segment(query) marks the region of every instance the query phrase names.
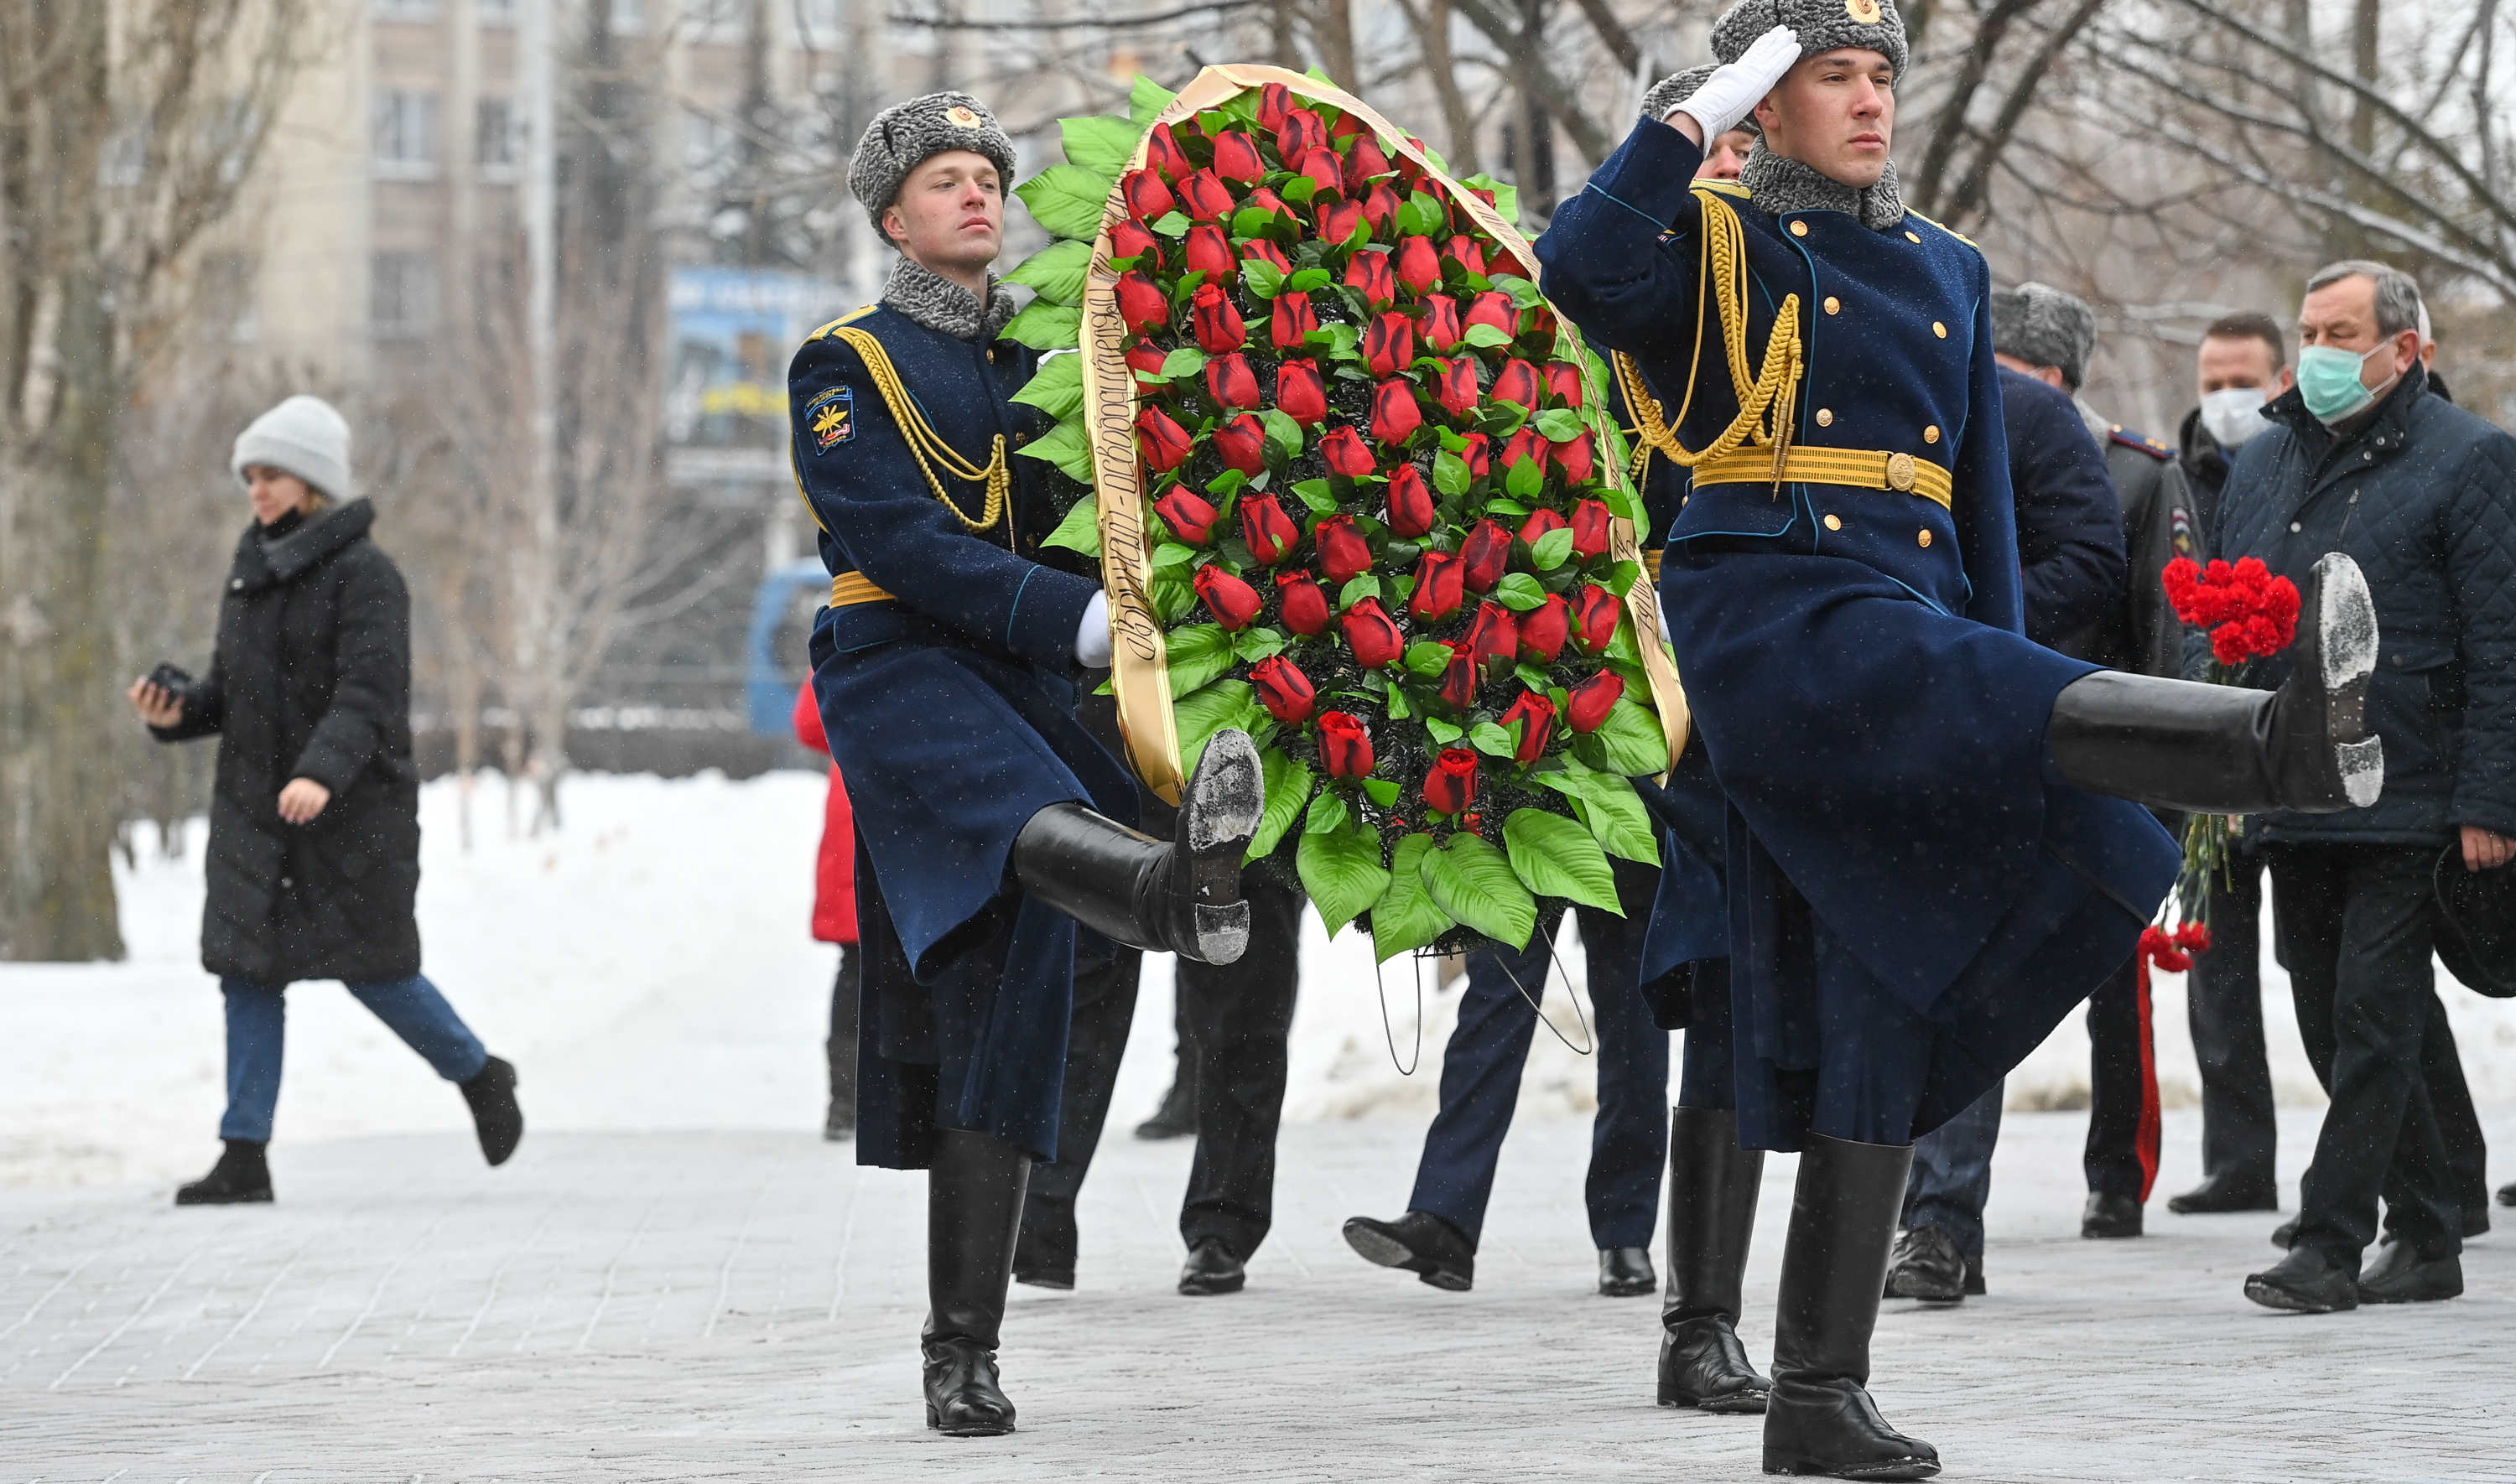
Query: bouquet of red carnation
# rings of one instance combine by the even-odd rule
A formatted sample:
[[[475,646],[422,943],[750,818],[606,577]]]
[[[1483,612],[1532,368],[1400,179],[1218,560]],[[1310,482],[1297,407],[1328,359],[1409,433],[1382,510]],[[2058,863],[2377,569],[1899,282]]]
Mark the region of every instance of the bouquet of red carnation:
[[[1572,901],[1617,910],[1609,855],[1656,862],[1656,840],[1628,778],[1666,769],[1685,716],[1634,544],[1640,502],[1620,483],[1625,452],[1606,408],[1604,369],[1540,297],[1509,186],[1448,178],[1436,154],[1335,87],[1273,67],[1210,66],[1177,96],[1139,78],[1131,116],[1064,120],[1066,156],[1017,192],[1059,239],[1009,275],[1039,294],[1005,333],[1054,355],[1021,395],[1061,419],[1056,433],[1025,449],[1088,484],[1051,541],[1100,555],[1116,633],[1115,689],[1131,760],[1146,782],[1171,798],[1215,730],[1238,726],[1261,746],[1269,801],[1250,853],[1297,877],[1331,930],[1362,921],[1383,959],[1407,950],[1522,943]]]
[[[2208,632],[2213,655],[2207,679],[2214,683],[2243,684],[2252,662],[2284,652],[2294,637],[2302,599],[2293,581],[2271,573],[2260,559],[2248,556],[2234,564],[2214,559],[2206,567],[2179,556],[2162,571],[2164,589],[2181,622]],[[2243,819],[2237,816],[2199,814],[2188,817],[2184,834],[2185,864],[2167,909],[2173,920],[2197,925],[2201,942],[2183,945],[2197,952],[2207,947],[2208,887],[2212,876],[2226,871],[2229,842],[2243,831]],[[2144,961],[2182,971],[2153,955],[2144,938]]]

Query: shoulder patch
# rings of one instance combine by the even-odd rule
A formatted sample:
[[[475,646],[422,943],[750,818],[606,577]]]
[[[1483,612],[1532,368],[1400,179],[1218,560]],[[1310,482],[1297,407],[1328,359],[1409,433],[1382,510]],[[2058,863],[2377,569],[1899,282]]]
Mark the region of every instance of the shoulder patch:
[[[863,306],[818,328],[807,339],[807,343],[823,339],[840,327],[850,324],[870,314],[880,308],[879,303]]]
[[[2179,503],[2170,510],[2170,537],[2173,549],[2180,556],[2199,559],[2199,544],[2191,514]]]
[[[2140,451],[2161,461],[2174,457],[2176,450],[2146,435],[2118,425],[2113,425],[2110,430],[2110,440],[2114,443]]]
[[[854,393],[849,386],[842,384],[820,392],[805,407],[805,425],[814,441],[816,453],[825,454],[836,446],[852,439],[854,435]]]
[[[1933,227],[1947,235],[1980,252],[1980,247],[1974,240],[1916,211],[1908,210],[1907,215]]]

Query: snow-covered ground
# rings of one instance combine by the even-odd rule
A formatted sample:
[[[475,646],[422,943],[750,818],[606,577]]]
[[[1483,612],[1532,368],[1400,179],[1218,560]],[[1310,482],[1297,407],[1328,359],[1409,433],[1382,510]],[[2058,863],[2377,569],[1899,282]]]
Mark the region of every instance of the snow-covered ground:
[[[475,791],[473,847],[460,844],[458,785],[447,779],[427,788],[421,918],[428,970],[492,1049],[519,1063],[529,1119],[540,1129],[817,1128],[824,1095],[822,1047],[835,950],[809,940],[810,894],[823,783],[818,775],[781,771],[747,781],[588,775],[567,784],[566,829],[535,839],[509,835],[498,780]],[[0,966],[0,1184],[173,1180],[209,1164],[224,1092],[219,994],[195,960],[201,883],[198,830],[180,859],[145,856],[120,882],[128,963],[85,966]],[[1377,976],[1363,944],[1328,941],[1312,917],[1304,951],[1304,991],[1294,1027],[1289,1118],[1429,1117],[1456,997],[1426,983],[1420,997],[1404,961]],[[278,1137],[290,1141],[466,1126],[460,1099],[336,985],[295,988]],[[2441,980],[2478,1097],[2516,1101],[2516,1005],[2486,1001]],[[1151,958],[1112,1121],[1131,1123],[1149,1111],[1170,1075],[1169,961]],[[1593,1106],[1591,1062],[1541,1029],[1524,1087],[1524,1114],[1571,1116]],[[2011,1079],[2012,1106],[2069,1106],[2085,1092],[2086,1045],[2076,1016]],[[2158,988],[2159,1054],[2169,1105],[2190,1104],[2198,1088],[2178,976]],[[2275,1077],[2285,1101],[2320,1101],[2287,1011],[2285,978],[2265,963]],[[1572,1045],[1588,1041],[1560,980],[1546,1008]],[[1577,951],[1565,960],[1583,1008]]]

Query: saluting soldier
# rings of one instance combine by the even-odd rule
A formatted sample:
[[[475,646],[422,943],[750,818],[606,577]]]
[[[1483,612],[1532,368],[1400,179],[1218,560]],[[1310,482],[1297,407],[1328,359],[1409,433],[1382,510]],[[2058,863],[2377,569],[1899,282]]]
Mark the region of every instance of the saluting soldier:
[[[811,638],[815,686],[832,753],[851,787],[860,853],[857,876],[863,963],[859,1069],[859,1163],[929,1171],[929,1314],[921,1341],[928,1424],[955,1436],[1013,1431],[1016,1411],[999,1386],[995,1356],[1028,1166],[1055,1157],[1077,922],[1122,943],[1215,963],[1237,959],[1248,936],[1238,867],[1264,804],[1258,758],[1245,733],[1218,733],[1187,788],[1174,841],[1154,841],[1115,821],[1137,817],[1131,777],[1073,719],[1073,672],[1111,656],[1106,602],[1096,581],[1041,564],[1039,544],[1054,526],[1037,461],[1016,457],[1049,423],[1011,398],[1034,373],[1036,353],[996,337],[1013,310],[988,269],[1001,248],[1005,182],[1016,162],[1010,140],[976,98],[946,91],[897,103],[874,118],[854,154],[849,185],[900,256],[880,303],[820,328],[796,354],[789,375],[794,465],[834,586]]]
[[[1867,1393],[1868,1346],[1914,1137],[1973,1102],[2124,958],[2178,869],[2175,844],[2133,801],[2225,812],[2364,804],[2382,780],[2376,742],[2363,737],[2358,705],[2374,653],[2372,609],[2354,566],[2327,564],[2309,586],[2289,687],[2256,694],[2100,670],[2024,639],[2017,546],[1981,256],[1967,241],[1902,208],[1888,151],[1908,38],[1892,0],[1740,0],[1714,25],[1713,51],[1726,63],[1664,119],[1644,119],[1539,239],[1545,289],[1561,310],[1640,374],[1645,433],[1694,476],[1672,530],[1660,587],[1672,642],[1713,774],[1728,801],[1729,1017],[1692,1025],[1689,1042],[1731,1043],[1731,1087],[1710,1087],[1691,1045],[1680,1103],[1730,1115],[1742,1147],[1802,1152],[1782,1272],[1763,1457],[1767,1471],[1904,1480],[1937,1472],[1937,1451],[1887,1426]],[[1736,186],[1693,180],[1705,142],[1752,111],[1764,134]],[[1740,1254],[1671,1254],[1672,1281],[1733,1277]],[[1721,1361],[1716,1325],[1703,1336],[1705,1370]],[[1678,1240],[1717,1239],[1707,1222]]]

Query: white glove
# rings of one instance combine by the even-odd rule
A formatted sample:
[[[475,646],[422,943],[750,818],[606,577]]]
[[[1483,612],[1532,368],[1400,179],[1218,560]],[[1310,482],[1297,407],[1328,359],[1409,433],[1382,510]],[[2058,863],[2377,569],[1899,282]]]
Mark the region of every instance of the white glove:
[[[1074,645],[1077,661],[1085,669],[1109,668],[1113,656],[1113,642],[1106,592],[1094,592],[1080,620]]]
[[[1705,146],[1745,118],[1801,58],[1796,32],[1780,24],[1763,33],[1737,62],[1722,65],[1690,97],[1669,110],[1663,121],[1673,123],[1678,112],[1690,114],[1701,128]]]

